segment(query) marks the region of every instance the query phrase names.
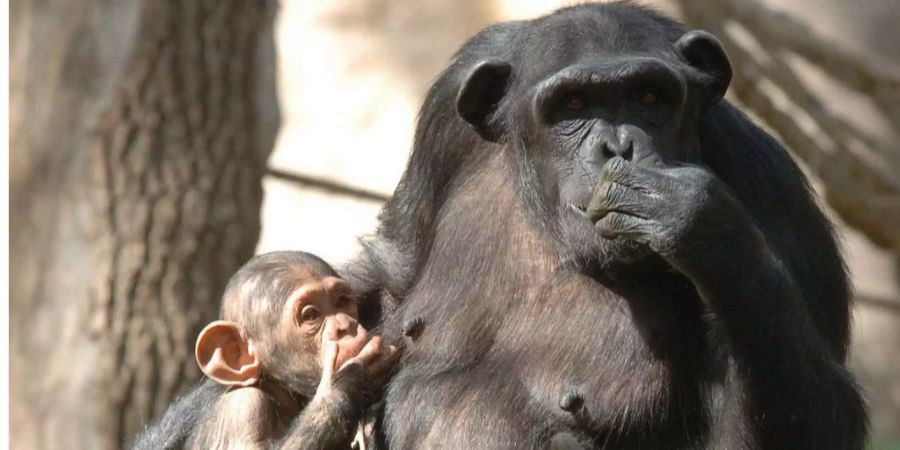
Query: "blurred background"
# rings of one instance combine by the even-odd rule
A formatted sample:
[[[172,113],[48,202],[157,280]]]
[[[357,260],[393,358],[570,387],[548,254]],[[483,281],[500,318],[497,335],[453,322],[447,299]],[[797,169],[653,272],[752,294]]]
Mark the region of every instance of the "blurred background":
[[[555,0],[316,0],[275,2],[228,0],[165,1],[16,0],[10,1],[11,444],[14,449],[118,448],[197,376],[191,348],[198,329],[217,315],[218,295],[231,272],[254,253],[287,248],[311,251],[338,265],[358,251],[358,237],[374,231],[377,213],[405,168],[418,107],[428,86],[463,40],[492,22],[535,17],[565,4]],[[647,3],[719,36],[731,56],[736,76],[728,95],[785,142],[809,175],[839,231],[855,289],[855,326],[850,362],[871,408],[872,449],[900,449],[900,144],[900,4],[895,0],[660,0]]]

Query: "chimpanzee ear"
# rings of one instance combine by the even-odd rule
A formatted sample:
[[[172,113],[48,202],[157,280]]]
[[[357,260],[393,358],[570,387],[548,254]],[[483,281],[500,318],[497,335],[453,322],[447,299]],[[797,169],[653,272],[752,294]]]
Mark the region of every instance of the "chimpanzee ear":
[[[491,116],[496,110],[498,104],[505,94],[508,86],[508,80],[511,73],[511,67],[509,63],[496,59],[487,59],[476,64],[464,81],[457,97],[457,111],[461,118],[473,126],[476,132],[484,139],[495,143],[503,133],[497,125],[491,123]]]
[[[252,347],[252,343],[242,336],[240,326],[235,323],[221,320],[212,322],[202,330],[196,342],[195,353],[197,362],[204,374],[220,384],[227,386],[249,386],[255,384],[259,378],[261,366]]]
[[[675,44],[675,47],[689,64],[704,74],[709,77],[700,81],[705,95],[703,108],[704,110],[716,103],[723,97],[730,83],[732,76],[732,69],[727,55],[718,40],[710,33],[700,30],[692,30],[681,36]]]

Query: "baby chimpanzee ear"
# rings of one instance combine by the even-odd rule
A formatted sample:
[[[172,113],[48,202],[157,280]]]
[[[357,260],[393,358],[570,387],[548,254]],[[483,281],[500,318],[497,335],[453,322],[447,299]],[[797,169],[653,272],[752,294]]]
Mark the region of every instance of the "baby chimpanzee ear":
[[[250,342],[242,336],[240,326],[233,322],[219,320],[211,323],[202,330],[197,340],[195,351],[197,363],[205,375],[220,384],[227,386],[251,386],[258,381],[261,367]]]

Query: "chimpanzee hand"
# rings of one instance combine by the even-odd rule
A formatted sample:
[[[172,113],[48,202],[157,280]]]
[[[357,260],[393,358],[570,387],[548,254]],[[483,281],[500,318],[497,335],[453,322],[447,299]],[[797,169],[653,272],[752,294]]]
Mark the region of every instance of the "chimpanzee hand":
[[[617,157],[607,162],[603,168],[586,212],[602,237],[608,239],[629,239],[646,245],[679,269],[690,269],[697,261],[692,261],[701,254],[708,255],[711,245],[724,252],[728,251],[725,244],[730,240],[746,238],[748,230],[754,230],[751,219],[740,203],[732,197],[726,186],[707,170],[697,166],[683,166],[663,168],[642,167]]]
[[[339,359],[339,340],[323,339],[320,355],[322,366],[321,380],[313,398],[294,421],[289,434],[277,445],[278,449],[338,449],[348,448],[361,420],[365,417],[371,406],[380,396],[380,390],[398,354],[397,349],[391,345],[384,351],[381,337],[369,338],[361,328],[356,335],[365,345],[354,355],[347,360],[343,354]],[[343,350],[352,353],[348,348],[358,348],[358,342],[351,342],[355,345],[345,345]],[[346,361],[336,368],[339,360]]]
[[[389,375],[391,369],[399,356],[399,352],[396,346],[389,345],[386,350],[383,347],[383,338],[375,335],[357,355],[351,358],[344,363],[339,371],[353,364],[357,364],[364,367],[379,387],[384,385]]]
[[[374,389],[380,389],[386,382],[392,367],[399,355],[398,349],[391,344],[386,350],[382,347],[383,341],[379,335],[370,339],[358,354],[347,360],[339,368],[335,367],[338,354],[338,344],[334,341],[326,343],[323,348],[323,370],[321,380],[317,391],[317,395],[323,394],[331,389],[335,383],[335,380],[345,373],[363,371],[367,374],[366,378],[372,383]]]

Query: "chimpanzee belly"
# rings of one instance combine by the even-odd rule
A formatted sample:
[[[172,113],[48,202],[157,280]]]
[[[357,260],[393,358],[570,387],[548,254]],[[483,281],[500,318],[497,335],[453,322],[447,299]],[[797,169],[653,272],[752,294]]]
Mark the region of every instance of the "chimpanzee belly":
[[[428,298],[410,297],[385,323],[387,335],[396,334],[411,317],[424,323],[417,336],[405,339],[405,355],[387,393],[384,431],[392,448],[546,448],[554,433],[569,432],[588,445],[609,448],[689,448],[698,446],[708,432],[707,394],[703,389],[721,380],[710,368],[706,329],[697,306],[683,300],[634,294],[626,299],[583,277],[572,277],[537,295],[512,295],[506,301],[454,298],[439,303],[431,291]],[[562,396],[569,395],[566,411],[559,405]]]

